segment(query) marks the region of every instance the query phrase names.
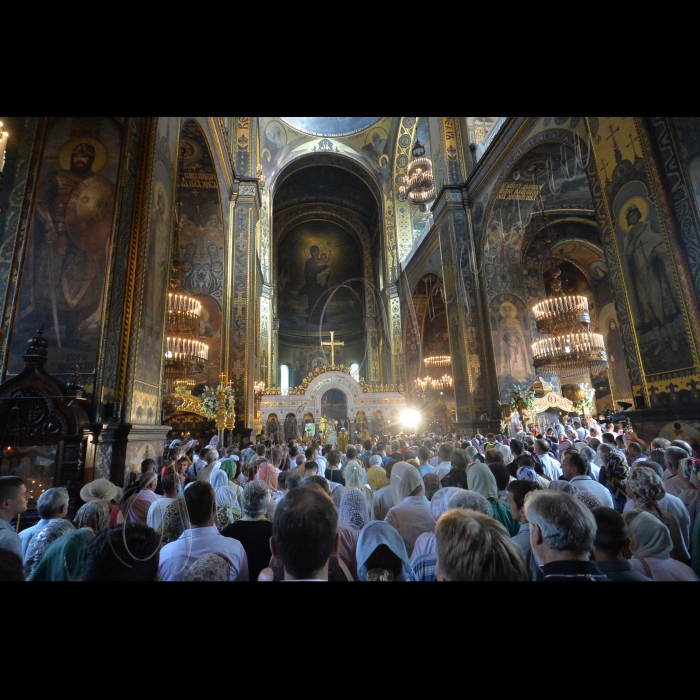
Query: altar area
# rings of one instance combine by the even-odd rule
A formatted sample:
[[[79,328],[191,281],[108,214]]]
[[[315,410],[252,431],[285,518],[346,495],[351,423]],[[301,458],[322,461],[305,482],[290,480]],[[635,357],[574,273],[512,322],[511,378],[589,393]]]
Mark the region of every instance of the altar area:
[[[317,369],[306,378],[300,387],[292,389],[286,394],[276,387],[267,389],[260,403],[260,420],[267,438],[285,441],[301,438],[304,433],[310,437],[322,437],[327,426],[332,426],[334,430],[347,429],[351,445],[360,442],[368,435],[379,436],[392,432],[392,427],[400,425],[402,412],[406,409],[406,399],[403,385],[367,385],[362,377],[358,382],[351,374],[350,369],[342,366],[336,367],[327,366]]]

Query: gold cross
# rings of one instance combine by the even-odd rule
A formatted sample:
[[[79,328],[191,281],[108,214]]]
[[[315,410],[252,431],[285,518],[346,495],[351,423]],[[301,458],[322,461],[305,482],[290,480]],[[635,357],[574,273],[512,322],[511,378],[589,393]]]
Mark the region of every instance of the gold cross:
[[[343,342],[335,342],[334,337],[334,332],[330,332],[331,338],[331,342],[322,342],[322,347],[331,347],[331,366],[335,367],[335,351],[336,347],[344,347],[345,343]]]
[[[233,305],[233,307],[237,313],[236,315],[242,315],[243,310],[246,308],[246,303],[245,296],[239,288],[236,293]]]

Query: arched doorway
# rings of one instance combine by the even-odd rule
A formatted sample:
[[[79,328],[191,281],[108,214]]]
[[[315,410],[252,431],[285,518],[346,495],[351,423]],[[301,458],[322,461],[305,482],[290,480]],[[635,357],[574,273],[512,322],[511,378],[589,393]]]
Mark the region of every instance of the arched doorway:
[[[280,439],[280,425],[279,420],[276,414],[271,414],[268,419],[266,429],[266,435],[268,440],[275,441]]]
[[[324,418],[337,430],[338,426],[343,427],[348,418],[348,400],[346,395],[343,391],[336,389],[331,389],[322,396],[321,403],[321,411]]]

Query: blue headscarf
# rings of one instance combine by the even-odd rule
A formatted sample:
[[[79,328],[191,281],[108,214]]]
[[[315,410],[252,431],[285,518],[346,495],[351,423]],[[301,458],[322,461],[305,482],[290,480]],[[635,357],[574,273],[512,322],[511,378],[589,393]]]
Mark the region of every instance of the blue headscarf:
[[[357,547],[358,577],[361,582],[366,582],[368,575],[367,563],[376,550],[382,545],[386,545],[402,562],[402,571],[400,575],[395,577],[394,581],[399,582],[409,581],[411,572],[410,562],[404,541],[394,527],[384,522],[374,521],[367,524],[361,531]]]

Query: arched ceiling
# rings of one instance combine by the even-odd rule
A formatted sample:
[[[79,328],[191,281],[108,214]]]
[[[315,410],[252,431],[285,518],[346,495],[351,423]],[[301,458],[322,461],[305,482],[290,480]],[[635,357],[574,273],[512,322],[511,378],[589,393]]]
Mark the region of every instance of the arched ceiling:
[[[374,196],[365,183],[349,171],[328,165],[317,165],[296,171],[284,179],[275,193],[274,210],[278,213],[295,206],[312,203],[323,203],[332,204],[352,210],[370,221],[378,219],[378,204]]]

